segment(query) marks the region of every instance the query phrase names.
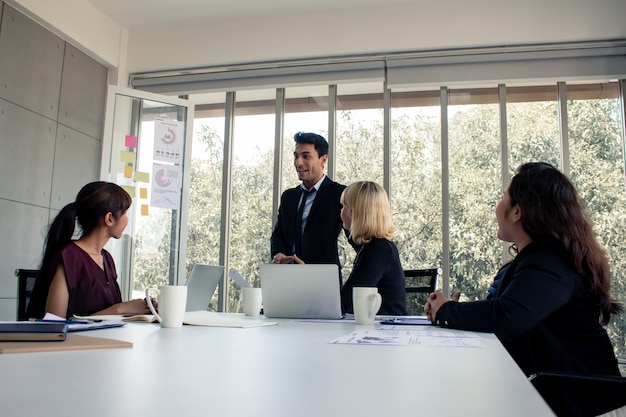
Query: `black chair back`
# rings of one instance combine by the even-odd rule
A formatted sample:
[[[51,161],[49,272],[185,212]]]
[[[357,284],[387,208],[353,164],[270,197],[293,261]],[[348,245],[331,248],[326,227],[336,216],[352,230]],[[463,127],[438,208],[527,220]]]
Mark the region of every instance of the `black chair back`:
[[[405,290],[407,297],[407,315],[424,315],[424,306],[430,293],[434,292],[437,285],[439,276],[442,272],[441,268],[432,268],[428,269],[416,269],[404,270],[405,282]]]
[[[16,269],[15,274],[18,278],[17,319],[18,320],[27,320],[28,318],[26,312],[39,271],[40,270],[28,269]]]
[[[559,416],[594,416],[626,407],[626,377],[611,375],[600,375],[552,371],[550,372],[539,372],[530,376],[529,379],[534,386],[555,413]]]

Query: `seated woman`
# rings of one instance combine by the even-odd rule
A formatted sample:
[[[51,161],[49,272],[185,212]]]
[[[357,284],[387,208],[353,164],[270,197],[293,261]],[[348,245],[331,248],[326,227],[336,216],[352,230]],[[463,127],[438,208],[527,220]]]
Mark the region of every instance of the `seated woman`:
[[[404,272],[399,257],[398,249],[393,241],[394,228],[392,224],[389,202],[386,191],[378,184],[366,180],[349,185],[343,192],[340,201],[342,205],[341,216],[344,228],[349,230],[351,239],[356,245],[357,253],[353,266],[352,272],[341,290],[343,311],[349,313],[353,313],[352,292],[353,287],[377,287],[382,299],[382,304],[378,313],[382,315],[406,315],[406,300]]]
[[[439,291],[432,293],[424,309],[432,322],[443,327],[494,333],[499,339],[526,375],[544,371],[576,372],[590,374],[619,375],[618,365],[611,343],[603,326],[609,322],[610,315],[621,311],[621,306],[612,299],[609,293],[611,279],[606,255],[595,239],[592,228],[585,218],[581,201],[572,183],[554,167],[545,163],[527,163],[520,167],[495,210],[499,240],[513,243],[518,252],[501,279],[493,297],[486,300],[458,303],[458,290],[451,301]],[[574,393],[563,385],[549,393],[539,391],[556,414],[562,416],[591,416],[616,408],[626,403],[626,396],[616,396],[605,391]]]
[[[59,213],[49,228],[40,270],[27,311],[28,317],[41,318],[48,312],[61,317],[70,318],[74,315],[117,314],[148,314],[150,311],[143,299],[122,302],[114,261],[111,254],[103,248],[111,237],[119,239],[128,223],[127,211],[132,202],[130,195],[116,184],[105,182],[93,182],[84,186],[77,195],[76,201],[65,206]],[[76,221],[82,230],[79,240],[72,240]]]

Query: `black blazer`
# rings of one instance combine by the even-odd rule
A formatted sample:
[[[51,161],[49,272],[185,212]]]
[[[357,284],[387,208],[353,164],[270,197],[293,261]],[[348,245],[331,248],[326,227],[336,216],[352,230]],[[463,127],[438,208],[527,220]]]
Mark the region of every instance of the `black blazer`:
[[[340,198],[345,186],[333,181],[326,176],[316,193],[302,236],[302,253],[296,254],[306,263],[335,263],[341,268],[339,260],[337,242],[339,234],[343,228],[340,216],[341,207]],[[277,221],[271,236],[271,257],[280,252],[286,255],[292,255],[296,223],[297,211],[302,192],[301,186],[297,186],[283,192],[278,213]]]
[[[394,242],[381,238],[373,238],[369,243],[360,245],[352,270],[341,291],[342,307],[344,312],[353,314],[353,301],[352,292],[354,287],[377,287],[382,299],[382,304],[377,314],[384,315],[406,315],[406,301],[405,278],[397,247]]]
[[[552,240],[543,242],[534,242],[525,247],[512,262],[497,289],[495,297],[489,300],[464,303],[449,302],[441,306],[436,316],[437,324],[446,327],[495,333],[508,351],[526,375],[542,371],[564,371],[591,374],[619,375],[619,370],[610,340],[605,330],[599,323],[600,313],[598,297],[592,294],[588,279],[576,271],[569,256],[559,241]],[[609,393],[588,393],[578,396],[564,388],[557,398],[545,398],[557,415],[578,416],[596,415],[607,404],[616,402],[626,404],[626,398],[611,398]]]

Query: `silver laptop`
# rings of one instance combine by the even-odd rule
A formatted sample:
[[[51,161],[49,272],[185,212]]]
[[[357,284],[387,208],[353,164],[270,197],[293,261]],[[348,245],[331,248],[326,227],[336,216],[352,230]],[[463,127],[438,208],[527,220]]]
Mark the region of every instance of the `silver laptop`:
[[[261,282],[264,316],[274,318],[323,319],[342,319],[338,266],[334,264],[261,264],[260,269],[260,278]]]
[[[209,305],[217,286],[224,275],[224,266],[207,265],[198,263],[194,265],[186,284],[187,288],[187,298],[186,311],[204,311],[208,310]]]

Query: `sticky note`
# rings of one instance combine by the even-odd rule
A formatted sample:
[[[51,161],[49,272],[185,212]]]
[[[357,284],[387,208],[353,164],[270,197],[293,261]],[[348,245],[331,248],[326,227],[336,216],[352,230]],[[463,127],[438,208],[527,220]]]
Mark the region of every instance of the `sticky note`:
[[[120,161],[126,163],[133,163],[133,165],[136,161],[136,153],[132,151],[121,151],[120,154]]]
[[[140,198],[145,199],[149,198],[148,197],[148,193],[147,188],[140,187]]]
[[[132,178],[132,174],[133,168],[131,165],[128,165],[124,166],[124,177],[128,178]]]
[[[137,146],[137,137],[133,135],[126,135],[125,138],[125,146],[131,148],[136,148]]]
[[[150,207],[146,204],[142,204],[141,207],[141,215],[143,216],[147,216],[148,214],[148,207]]]
[[[136,171],[134,175],[134,177],[135,181],[140,182],[149,183],[150,179],[150,177],[149,173]]]
[[[121,185],[121,186],[124,190],[128,192],[128,194],[132,197],[130,198],[134,198],[136,194],[134,186]]]

